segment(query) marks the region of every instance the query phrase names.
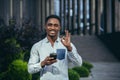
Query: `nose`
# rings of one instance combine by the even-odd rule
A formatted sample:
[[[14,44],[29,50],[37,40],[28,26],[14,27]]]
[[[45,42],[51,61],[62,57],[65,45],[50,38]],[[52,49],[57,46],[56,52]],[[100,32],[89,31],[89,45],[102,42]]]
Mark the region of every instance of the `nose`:
[[[50,29],[55,29],[55,27],[56,26],[52,25],[51,24]]]

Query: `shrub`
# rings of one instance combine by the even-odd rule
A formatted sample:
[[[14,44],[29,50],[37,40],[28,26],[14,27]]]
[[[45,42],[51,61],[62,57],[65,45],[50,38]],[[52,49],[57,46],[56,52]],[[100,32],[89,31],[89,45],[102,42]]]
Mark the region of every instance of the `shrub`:
[[[0,75],[0,80],[9,80],[7,77],[8,70],[4,72],[1,72]]]
[[[25,53],[25,59],[23,60],[28,61],[29,59],[30,53],[29,55],[30,51],[30,50],[32,46],[32,45],[40,40],[41,40],[42,36],[41,33],[42,35],[43,31],[41,31],[40,32],[39,27],[35,27],[32,21],[33,20],[29,20],[24,23],[23,24],[23,28],[20,29],[17,36],[17,41],[20,43],[21,47]]]
[[[17,32],[14,25],[7,26],[3,24],[1,25],[0,23],[0,43],[1,41],[0,48],[0,58],[1,56],[0,60],[0,64],[3,64],[1,65],[0,66],[0,75],[2,72],[6,72],[8,68],[8,66],[13,60],[18,59],[23,59],[24,55],[24,53],[22,49],[20,44],[18,43],[17,38]]]
[[[0,59],[0,64],[4,64],[0,66],[0,72],[3,72],[7,70],[8,68],[8,66],[13,60],[18,59],[23,59],[24,57],[24,53],[20,46],[20,45],[16,40],[15,38],[8,38],[10,39],[5,39],[5,40],[0,47],[1,48],[0,53],[1,58]]]
[[[88,77],[90,73],[89,73],[88,69],[82,66],[81,67],[77,67],[71,68],[74,70],[78,73],[80,77]]]
[[[32,46],[34,43],[39,41],[40,39],[41,41],[41,34],[42,30],[41,32],[38,27],[35,27],[32,21],[33,20],[27,20],[29,21],[25,21],[27,22],[23,24],[23,28],[20,29],[17,39],[18,41],[21,45],[21,47],[22,47],[26,50],[30,50]]]
[[[71,69],[68,69],[69,80],[80,80],[80,78],[79,74],[75,71]]]
[[[84,61],[82,65],[83,66],[88,69],[89,72],[91,72],[91,70],[93,67],[94,66],[90,63],[86,61]]]
[[[14,60],[9,66],[9,70],[8,71],[4,76],[5,80],[32,80],[32,75],[29,74],[27,70],[27,62],[25,62],[22,60]]]
[[[37,73],[32,74],[32,80],[40,80],[40,73],[39,72]]]

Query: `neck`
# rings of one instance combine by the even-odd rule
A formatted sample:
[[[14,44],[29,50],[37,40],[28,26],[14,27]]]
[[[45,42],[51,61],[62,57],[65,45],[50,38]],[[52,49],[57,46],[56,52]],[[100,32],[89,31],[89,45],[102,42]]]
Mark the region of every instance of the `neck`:
[[[50,42],[53,47],[54,45],[55,40],[56,42],[57,37],[53,37],[47,36],[47,37]]]

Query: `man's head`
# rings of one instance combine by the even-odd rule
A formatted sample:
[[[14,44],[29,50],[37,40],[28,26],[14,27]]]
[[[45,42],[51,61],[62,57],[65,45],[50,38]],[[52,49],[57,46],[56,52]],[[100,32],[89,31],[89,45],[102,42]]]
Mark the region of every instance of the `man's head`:
[[[47,33],[47,36],[52,37],[57,37],[58,35],[58,31],[59,33],[61,26],[60,28],[61,23],[61,19],[56,15],[52,15],[48,16],[45,20],[45,29]]]

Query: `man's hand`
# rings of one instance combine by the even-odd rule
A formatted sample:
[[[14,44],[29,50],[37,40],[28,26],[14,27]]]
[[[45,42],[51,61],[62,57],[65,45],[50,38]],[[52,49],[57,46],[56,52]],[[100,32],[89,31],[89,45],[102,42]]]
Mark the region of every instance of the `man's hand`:
[[[65,30],[65,37],[64,35],[61,39],[61,41],[65,47],[66,47],[68,51],[72,51],[71,42],[70,37],[71,39],[71,36],[69,32],[67,31],[69,30]]]
[[[41,67],[44,67],[46,65],[50,65],[58,61],[52,57],[48,57],[50,56],[46,57],[44,61],[41,62]]]

